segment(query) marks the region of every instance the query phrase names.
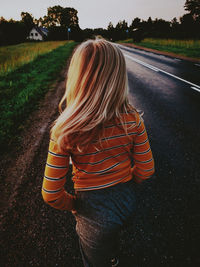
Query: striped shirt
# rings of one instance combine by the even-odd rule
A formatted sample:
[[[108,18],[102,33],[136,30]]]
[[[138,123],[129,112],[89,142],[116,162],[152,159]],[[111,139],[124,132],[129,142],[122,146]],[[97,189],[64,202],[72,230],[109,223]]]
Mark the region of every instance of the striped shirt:
[[[81,190],[81,191],[102,189],[116,184],[122,182],[126,182],[130,180],[134,177],[144,180],[150,178],[154,172],[154,162],[147,134],[143,120],[139,114],[135,112],[131,112],[127,114],[123,114],[127,128],[127,133],[125,133],[119,122],[118,124],[114,123],[110,123],[105,126],[104,135],[100,142],[93,142],[89,147],[87,152],[79,152],[78,150],[70,151],[61,154],[58,150],[58,145],[52,140],[50,140],[49,149],[45,170],[42,189],[42,194],[45,201],[52,206],[59,209],[70,209],[69,204],[70,206],[72,196],[65,191],[64,187],[66,180],[66,175],[68,171],[70,158],[71,157],[73,168],[73,180],[75,190]]]

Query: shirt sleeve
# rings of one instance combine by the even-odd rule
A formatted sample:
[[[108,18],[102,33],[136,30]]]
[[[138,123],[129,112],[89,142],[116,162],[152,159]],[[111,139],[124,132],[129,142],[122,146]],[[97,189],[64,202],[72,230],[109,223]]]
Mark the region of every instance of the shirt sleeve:
[[[137,133],[134,140],[133,154],[133,158],[134,166],[132,170],[133,176],[142,180],[143,180],[147,179],[151,177],[155,171],[154,165],[154,161],[152,153],[149,142],[148,137],[142,117],[138,114],[138,118],[136,119],[137,125]]]
[[[48,154],[45,169],[42,187],[42,195],[45,202],[51,206],[57,209],[64,210],[72,210],[73,208],[74,196],[70,194],[65,191],[64,186],[66,182],[66,175],[68,171],[69,167],[69,162],[70,154],[66,152],[67,153],[60,153],[58,149],[58,146],[56,142],[52,140],[50,140]]]

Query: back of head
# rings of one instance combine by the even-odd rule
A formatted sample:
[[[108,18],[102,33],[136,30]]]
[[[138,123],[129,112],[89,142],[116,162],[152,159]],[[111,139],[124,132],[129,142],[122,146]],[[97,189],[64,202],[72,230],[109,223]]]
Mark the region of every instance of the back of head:
[[[104,39],[97,39],[93,40],[88,40],[80,44],[76,49],[72,57],[69,68],[66,86],[66,91],[59,105],[60,109],[64,101],[66,101],[66,106],[64,110],[56,121],[52,129],[52,138],[56,139],[62,151],[66,147],[70,148],[75,147],[87,146],[94,138],[98,138],[101,134],[101,129],[106,122],[116,117],[120,119],[120,112],[127,112],[128,104],[127,96],[128,92],[128,84],[126,66],[124,57],[118,46]]]

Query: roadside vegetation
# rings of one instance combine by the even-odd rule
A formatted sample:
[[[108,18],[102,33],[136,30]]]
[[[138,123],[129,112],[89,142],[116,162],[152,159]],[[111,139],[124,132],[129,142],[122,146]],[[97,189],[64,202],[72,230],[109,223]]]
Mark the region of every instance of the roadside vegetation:
[[[38,57],[40,55],[50,52],[55,49],[62,45],[66,44],[66,41],[57,41],[53,42],[49,41],[50,42],[42,42],[20,43],[22,44],[8,46],[0,47],[0,76],[7,74],[7,73],[12,71],[21,66],[32,61]]]
[[[129,39],[121,41],[119,42],[128,43],[132,43],[136,45],[148,48],[157,49],[155,50],[170,52],[177,54],[178,54],[189,57],[200,59],[200,40],[185,40],[167,39],[145,38],[145,39],[138,43],[137,42],[133,42],[133,39]]]
[[[58,47],[58,42],[50,44],[48,43],[47,47],[55,47],[57,43],[58,48],[49,50],[52,52],[45,51],[44,47],[41,48],[41,54],[37,56],[33,61],[30,55],[30,62],[25,64],[11,72],[5,72],[0,77],[0,145],[1,151],[7,147],[14,141],[17,140],[16,138],[25,121],[30,113],[37,108],[38,103],[49,89],[51,88],[53,83],[60,77],[60,72],[66,65],[67,58],[69,57],[76,44],[75,42],[64,42]],[[31,45],[36,46],[36,50],[38,50],[38,44],[36,43]],[[13,54],[14,55],[18,54],[16,50]],[[9,60],[12,61],[12,54]],[[19,46],[19,50],[21,50],[21,46]],[[30,52],[32,54],[31,49]]]

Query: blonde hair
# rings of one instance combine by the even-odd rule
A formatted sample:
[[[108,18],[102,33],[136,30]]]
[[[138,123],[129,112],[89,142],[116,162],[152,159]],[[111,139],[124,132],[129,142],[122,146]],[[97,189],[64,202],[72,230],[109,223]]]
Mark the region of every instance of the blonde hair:
[[[76,148],[81,151],[89,145],[93,141],[102,137],[104,124],[110,120],[118,118],[122,121],[122,117],[120,113],[125,112],[125,114],[130,107],[128,100],[128,83],[125,59],[120,49],[114,44],[104,39],[96,39],[94,40],[88,40],[80,44],[75,51],[72,57],[68,71],[66,86],[66,90],[59,104],[59,109],[61,113],[51,130],[51,138],[56,140],[61,151],[68,149],[72,149]],[[62,110],[62,106],[65,101],[66,106],[64,110]]]

